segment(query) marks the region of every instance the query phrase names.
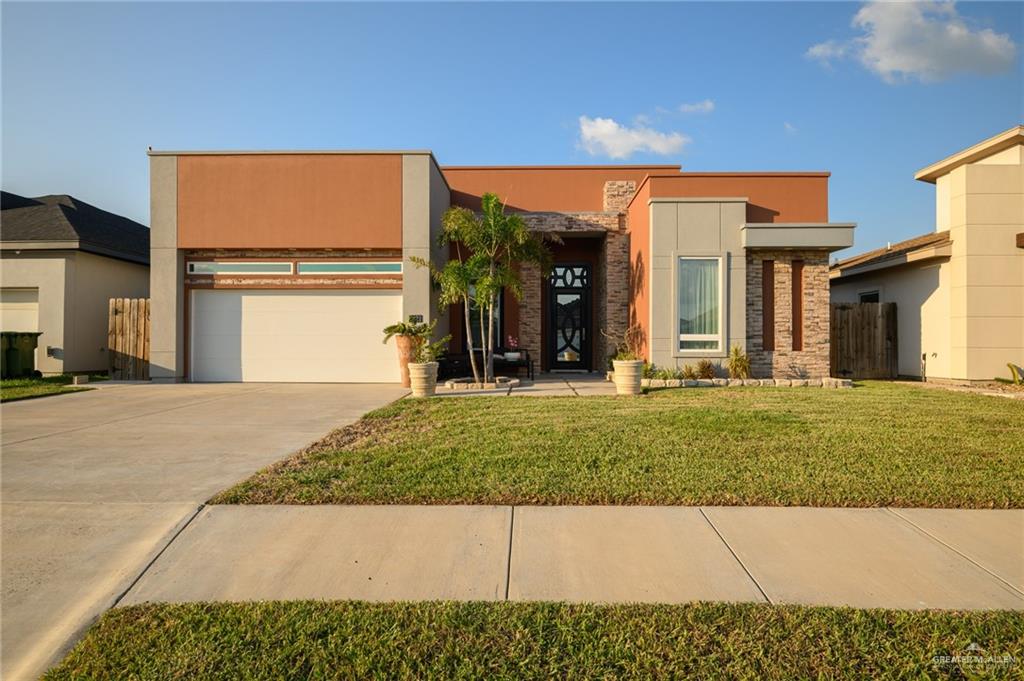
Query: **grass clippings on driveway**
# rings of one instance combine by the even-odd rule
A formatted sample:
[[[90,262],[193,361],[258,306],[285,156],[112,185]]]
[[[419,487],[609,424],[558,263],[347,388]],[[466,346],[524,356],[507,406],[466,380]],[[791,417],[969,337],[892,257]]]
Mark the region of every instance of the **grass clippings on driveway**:
[[[71,386],[72,378],[71,374],[62,374],[63,375],[48,376],[40,378],[28,378],[6,379],[0,381],[0,402],[9,402],[80,391],[91,390],[89,386]],[[93,377],[89,380],[106,380],[106,377]]]
[[[874,382],[852,390],[800,388],[730,388],[665,390],[640,398],[590,397],[483,397],[401,401],[370,414],[351,428],[338,431],[301,453],[276,464],[214,498],[213,503],[318,503],[766,505],[1024,508],[1024,402]]]
[[[958,655],[974,642],[990,657],[1015,656],[1017,664],[995,667],[995,678],[1020,673],[1024,643],[1024,613],[859,610],[747,604],[626,605],[608,606],[535,603],[384,603],[290,602],[143,605],[110,610],[46,679],[248,679],[253,680],[306,679],[584,679],[617,678],[771,679],[963,678],[956,663],[943,664],[942,656]]]

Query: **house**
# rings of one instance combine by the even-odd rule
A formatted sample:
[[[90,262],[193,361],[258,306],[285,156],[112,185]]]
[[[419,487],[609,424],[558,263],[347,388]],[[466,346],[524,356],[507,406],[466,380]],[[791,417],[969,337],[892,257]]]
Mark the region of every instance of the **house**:
[[[1024,127],[1017,126],[920,170],[914,178],[935,185],[936,224],[933,232],[837,262],[830,269],[832,302],[895,302],[897,310],[898,370],[901,375],[931,380],[959,382],[992,380],[996,376],[1008,376],[1007,363],[1024,364],[1024,154]]]
[[[382,345],[382,327],[408,317],[438,321],[438,332],[453,334],[452,349],[461,353],[474,343],[465,337],[461,308],[439,309],[428,272],[409,262],[412,255],[443,262],[451,253],[438,245],[442,214],[452,204],[478,210],[483,192],[495,192],[535,230],[557,235],[554,270],[544,279],[537,268],[523,264],[523,300],[504,294],[498,308],[496,338],[516,337],[545,371],[604,371],[616,337],[632,324],[643,329],[646,358],[660,366],[680,366],[706,357],[721,362],[733,344],[748,348],[758,375],[819,376],[828,375],[828,253],[851,245],[853,225],[828,223],[828,173],[683,173],[679,166],[440,166],[430,151],[287,152],[151,152],[152,302],[151,375],[159,381],[398,381],[394,347]]]
[[[103,371],[108,369],[107,345],[109,299],[113,297],[147,297],[149,288],[149,229],[129,219],[103,210],[68,195],[53,195],[30,198],[3,191],[0,219],[0,322],[4,331],[41,331],[36,352],[36,368],[44,374]]]

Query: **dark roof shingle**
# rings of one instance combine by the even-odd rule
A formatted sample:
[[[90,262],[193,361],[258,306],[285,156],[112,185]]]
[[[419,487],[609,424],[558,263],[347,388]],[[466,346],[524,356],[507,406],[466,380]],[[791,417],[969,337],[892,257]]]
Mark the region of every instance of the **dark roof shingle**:
[[[127,218],[98,208],[68,195],[52,195],[30,198],[3,191],[0,195],[0,242],[16,242],[77,241],[81,250],[148,263],[150,231],[147,227]]]

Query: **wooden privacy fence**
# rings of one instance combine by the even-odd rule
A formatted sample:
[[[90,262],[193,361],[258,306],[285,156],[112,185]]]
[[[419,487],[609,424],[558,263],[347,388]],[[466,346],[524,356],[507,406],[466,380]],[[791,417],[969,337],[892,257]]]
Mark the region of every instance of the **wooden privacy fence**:
[[[108,355],[110,378],[117,380],[149,380],[150,328],[150,300],[146,298],[112,298],[109,302],[108,333]]]
[[[843,378],[896,378],[898,374],[897,314],[896,303],[840,303],[831,305],[831,376]]]

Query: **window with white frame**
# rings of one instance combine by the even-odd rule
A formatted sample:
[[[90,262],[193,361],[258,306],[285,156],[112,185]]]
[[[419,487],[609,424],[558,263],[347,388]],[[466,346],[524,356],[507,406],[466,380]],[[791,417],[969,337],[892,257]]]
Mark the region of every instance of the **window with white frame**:
[[[723,322],[722,317],[723,303],[722,260],[718,257],[679,257],[677,269],[677,312],[679,335],[678,350],[682,352],[721,351],[723,346],[722,330]]]

